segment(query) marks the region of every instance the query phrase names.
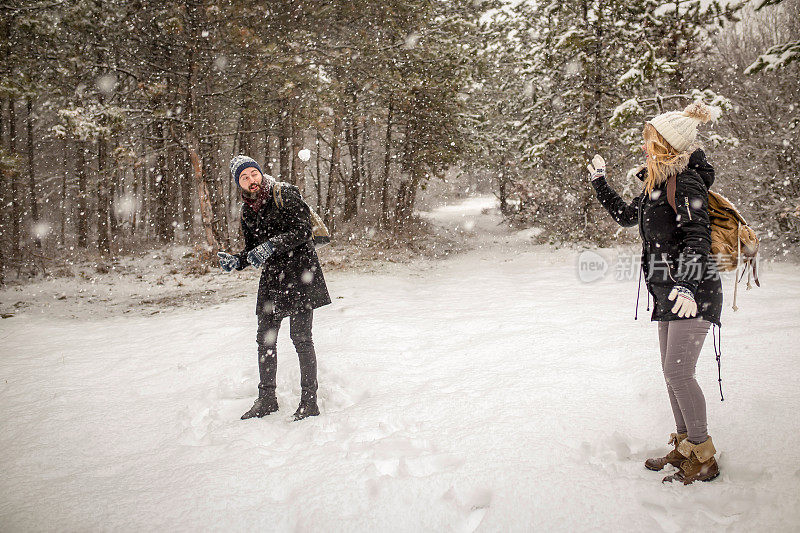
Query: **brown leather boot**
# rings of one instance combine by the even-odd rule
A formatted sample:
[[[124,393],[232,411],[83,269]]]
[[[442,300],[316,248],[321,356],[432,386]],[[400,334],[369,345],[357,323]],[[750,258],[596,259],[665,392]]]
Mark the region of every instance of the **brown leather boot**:
[[[677,450],[679,444],[688,437],[686,433],[676,434],[678,433],[672,433],[668,444],[674,445],[674,447],[665,457],[650,458],[645,461],[645,467],[650,470],[659,471],[663,469],[667,464],[671,464],[676,467],[679,467],[681,463],[685,458]]]
[[[710,436],[706,441],[700,444],[693,444],[687,439],[681,442],[678,446],[678,452],[686,459],[680,463],[680,470],[675,474],[664,478],[664,482],[670,482],[675,480],[680,481],[687,485],[695,481],[711,481],[719,475],[719,468],[714,456],[716,451]]]

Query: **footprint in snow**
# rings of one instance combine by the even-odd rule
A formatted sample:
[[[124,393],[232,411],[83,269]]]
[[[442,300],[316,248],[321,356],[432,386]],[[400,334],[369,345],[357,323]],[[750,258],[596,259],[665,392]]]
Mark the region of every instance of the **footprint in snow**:
[[[251,398],[256,394],[257,386],[257,382],[251,371],[247,373],[242,372],[238,378],[225,378],[220,381],[217,387],[216,392],[219,398],[223,400],[238,400],[247,398]]]
[[[649,501],[640,501],[642,506],[648,514],[659,526],[661,530],[667,533],[678,533],[683,528],[674,520],[674,510],[670,511],[665,506]]]
[[[203,446],[211,444],[210,430],[215,421],[218,417],[218,413],[210,407],[195,409],[188,407],[180,412],[181,425],[182,429],[178,439],[179,443],[189,446]]]
[[[620,472],[620,468],[626,471],[633,467],[638,471],[638,467],[642,465],[647,458],[662,455],[668,450],[668,446],[653,447],[651,443],[642,439],[627,437],[615,431],[613,434],[604,436],[594,441],[583,441],[576,445],[570,445],[573,449],[572,455],[575,460],[598,466],[609,471]]]
[[[460,467],[464,464],[464,459],[448,453],[441,453],[405,459],[406,467],[410,475],[414,477],[425,477],[444,472],[454,470]]]
[[[442,497],[443,500],[452,502],[458,507],[462,516],[461,520],[454,526],[454,530],[460,533],[471,533],[477,530],[484,519],[490,507],[493,495],[491,490],[484,488],[475,489],[463,496],[459,496],[452,486]]]
[[[322,385],[319,390],[319,397],[320,401],[325,403],[327,412],[333,413],[345,410],[368,399],[371,395],[370,389],[364,388],[364,384],[360,382],[354,382],[348,377],[339,372],[330,371],[326,366],[320,366],[319,371],[319,380]],[[299,373],[296,381],[299,382]],[[296,392],[299,394],[299,388]]]
[[[422,439],[415,439],[396,433],[386,434],[388,427],[378,427],[369,432],[360,434],[358,438],[350,442],[346,446],[347,454],[356,454],[371,464],[369,468],[371,479],[383,477],[403,478],[408,477],[422,478],[457,469],[464,463],[464,459],[449,453],[439,452],[429,442]]]

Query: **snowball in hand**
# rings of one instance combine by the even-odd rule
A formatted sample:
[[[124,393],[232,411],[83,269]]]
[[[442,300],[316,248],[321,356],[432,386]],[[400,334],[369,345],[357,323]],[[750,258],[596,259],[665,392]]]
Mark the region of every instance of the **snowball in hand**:
[[[302,149],[297,154],[299,158],[303,161],[309,161],[311,154],[310,150],[306,149]]]

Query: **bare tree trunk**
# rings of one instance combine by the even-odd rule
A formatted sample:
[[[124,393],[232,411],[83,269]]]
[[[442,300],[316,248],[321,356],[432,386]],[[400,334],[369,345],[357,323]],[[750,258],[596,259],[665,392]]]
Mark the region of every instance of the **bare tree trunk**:
[[[275,168],[276,166],[273,155],[273,136],[268,133],[265,140],[264,161],[264,165],[263,170],[267,172],[270,176],[276,177],[278,173]]]
[[[316,132],[316,147],[315,168],[316,172],[315,179],[317,198],[316,205],[318,213],[322,211],[322,193],[321,170],[321,135],[319,129]]]
[[[76,225],[77,239],[77,243],[79,247],[84,248],[88,247],[89,229],[89,214],[86,165],[86,147],[84,141],[78,141],[78,153],[76,173],[78,178],[78,190],[77,199],[78,209]]]
[[[211,251],[218,249],[219,247],[217,240],[214,235],[213,226],[213,219],[211,202],[207,186],[203,177],[202,162],[199,153],[199,142],[195,136],[190,131],[189,136],[189,155],[193,171],[193,181],[198,200],[207,248]]]
[[[419,170],[413,167],[410,179],[403,180],[398,191],[396,211],[395,213],[396,223],[396,228],[400,229],[404,228],[411,219],[415,205],[416,196],[420,181]]]
[[[182,152],[173,146],[169,148],[167,153],[168,169],[168,207],[167,220],[169,227],[169,240],[174,242],[176,232],[180,222],[179,210],[180,202],[180,182],[182,171],[180,163]],[[169,143],[169,138],[164,141]]]
[[[290,107],[286,101],[283,101],[279,137],[279,168],[277,177],[278,181],[285,181],[290,179],[290,162],[291,140],[291,132],[292,120]]]
[[[98,251],[102,254],[110,254],[109,215],[109,208],[110,204],[109,197],[108,154],[108,140],[104,132],[99,134],[97,141],[97,159],[98,163],[97,186],[97,239]],[[106,39],[102,29],[92,36],[97,39],[95,48],[97,52],[96,60],[98,65],[104,65],[105,59]],[[99,18],[105,11],[104,1],[100,0],[95,0],[93,15]],[[105,108],[105,97],[102,91],[98,94],[98,103],[101,108]],[[100,126],[107,126],[105,119],[101,119]]]
[[[15,258],[19,257],[20,251],[21,199],[19,193],[19,175],[18,170],[14,169],[10,174],[11,184],[11,215],[12,219],[11,228],[11,255]],[[16,127],[15,102],[13,98],[9,98],[9,151],[12,157],[16,156]]]
[[[249,136],[245,133],[244,133],[247,128],[246,117],[247,112],[245,99],[243,98],[239,108],[239,117],[236,134],[234,140],[234,155],[241,154],[251,156],[251,148],[249,144]]]
[[[229,179],[223,179],[223,184],[224,194],[226,199],[225,203],[229,210],[228,209],[227,216],[229,217],[233,215],[231,209],[236,200],[234,196],[236,192],[235,188],[237,184],[233,183],[233,180],[230,176],[229,172],[224,175]],[[226,161],[227,165],[224,167],[229,169],[229,165],[230,161]]]
[[[219,159],[221,153],[218,140],[213,137],[205,152],[206,154],[203,161],[204,169],[203,173],[207,184],[209,188],[209,193],[212,207],[213,219],[213,225],[216,239],[220,246],[228,248],[229,234],[227,223],[229,215],[229,203],[228,199],[225,195],[218,171],[221,166]]]
[[[195,192],[198,198],[207,251],[213,251],[220,247],[214,231],[214,214],[212,204],[212,200],[207,182],[208,178],[204,175],[203,160],[198,132],[203,124],[200,106],[201,102],[198,92],[202,81],[200,77],[200,65],[204,62],[201,33],[205,24],[205,13],[200,2],[195,0],[187,3],[187,32],[189,40],[188,45],[187,66],[186,113],[189,118],[185,134],[187,154],[191,162]]]
[[[110,241],[108,229],[109,219],[108,175],[107,174],[107,141],[105,137],[101,135],[98,139],[97,150],[98,171],[97,180],[97,239],[98,251],[102,254],[106,254],[110,253]]]
[[[32,101],[28,96],[26,101],[27,121],[27,141],[26,145],[28,169],[28,176],[29,190],[31,209],[31,215],[34,225],[38,224],[39,219],[38,208],[38,201],[36,189],[36,178],[34,166],[33,139],[33,132]],[[35,233],[35,244],[40,251],[42,247],[41,239],[38,230]]]
[[[342,126],[342,119],[336,115],[334,121],[331,138],[331,157],[329,169],[327,193],[325,207],[324,220],[329,229],[332,225],[334,213],[334,199],[333,195],[335,190],[336,178],[339,172],[340,158],[341,156],[339,138],[341,134]]]
[[[412,213],[416,187],[415,180],[416,168],[414,163],[411,159],[411,134],[412,130],[410,122],[406,122],[405,127],[404,150],[403,156],[404,166],[411,176],[410,179],[402,179],[397,194],[397,201],[395,209],[395,220],[394,231],[403,230],[409,221]]]
[[[112,168],[108,170],[112,178],[109,182],[109,230],[111,241],[114,246],[115,253],[120,253],[122,249],[119,241],[120,237],[120,223],[117,217],[117,207],[116,207],[118,196],[125,191],[120,191],[123,181],[123,174],[124,172],[116,155],[111,162]]]
[[[181,184],[181,196],[182,218],[183,228],[187,235],[192,232],[193,226],[192,183],[192,171],[191,162],[186,153],[179,152],[178,157],[180,161],[181,174],[180,178]]]
[[[369,142],[369,128],[363,120],[360,128],[362,133],[360,141],[358,143],[358,162],[360,170],[361,180],[361,188],[360,205],[362,210],[367,210],[367,204],[368,198],[372,194],[372,180],[371,170],[368,164],[367,166],[365,154],[366,152],[366,147]]]
[[[237,153],[246,155],[250,157],[257,158],[257,140],[255,134],[251,132],[256,129],[255,111],[256,105],[254,99],[253,87],[251,83],[247,83],[242,89],[242,99],[240,103],[240,108],[239,127],[237,133],[239,144],[239,149]]]
[[[59,238],[58,242],[61,247],[65,246],[66,242],[65,236],[66,222],[67,194],[67,172],[65,168],[62,172],[61,187],[61,192],[59,200],[60,224]]]
[[[113,170],[109,172],[112,178],[108,183],[108,195],[109,233],[111,241],[114,245],[114,251],[118,254],[121,250],[118,242],[119,234],[119,222],[117,218],[116,207],[117,189],[117,185],[121,171],[120,171],[115,162]]]
[[[508,201],[508,197],[507,188],[509,183],[508,168],[508,163],[506,162],[501,164],[501,169],[498,178],[498,199],[500,203],[500,211],[503,216],[508,216],[510,212]]]
[[[395,219],[394,229],[395,231],[399,230],[405,226],[408,217],[406,208],[409,191],[409,182],[405,179],[400,182],[397,193],[394,217]]]
[[[359,162],[359,148],[358,144],[359,134],[359,128],[354,117],[355,111],[352,112],[350,121],[344,131],[345,135],[345,139],[349,152],[351,164],[351,174],[345,185],[345,199],[343,217],[344,222],[350,220],[356,216],[358,212],[358,202],[359,188],[361,181],[361,170]]]
[[[144,182],[143,173],[143,165],[139,159],[137,158],[133,165],[133,182],[131,196],[135,206],[139,206],[143,205],[143,198],[140,202],[141,195],[140,192],[143,188]],[[132,230],[133,235],[136,236],[139,227],[140,217],[138,216],[141,209],[136,207],[133,211],[131,218]]]
[[[4,274],[6,262],[3,246],[5,240],[6,228],[6,218],[4,209],[0,209],[0,287],[4,286]],[[0,97],[0,148],[2,146],[5,128],[5,98]],[[6,173],[0,170],[0,205],[4,206],[7,205],[6,186]],[[9,56],[7,52],[6,57]]]
[[[157,143],[157,158],[155,184],[155,221],[154,228],[157,239],[161,243],[167,243],[170,239],[171,230],[168,220],[168,191],[167,174],[166,151],[166,141],[163,121],[159,121],[155,124]]]
[[[385,140],[385,152],[383,173],[381,187],[381,224],[385,226],[389,221],[388,196],[389,179],[391,163],[392,129],[393,109],[393,100],[390,95],[388,106],[387,124]]]
[[[217,207],[219,201],[218,196],[217,184],[213,175],[215,166],[214,163],[213,146],[206,143],[201,142],[201,146],[203,175],[207,188],[211,206],[212,220],[212,228],[216,241],[220,247],[224,247],[224,243],[220,236],[219,225],[220,227],[219,211]]]
[[[149,158],[146,154],[144,158],[143,174],[144,178],[142,191],[143,193],[143,199],[144,213],[147,217],[143,220],[144,226],[144,232],[143,237],[148,238],[152,237],[152,231],[154,222],[155,214],[154,200],[155,196],[155,186],[154,175]]]
[[[292,175],[291,183],[299,188],[301,195],[305,195],[305,174],[306,164],[298,155],[303,146],[304,137],[303,132],[296,120],[297,111],[293,107],[293,114],[296,118],[293,121],[292,144],[292,152],[293,160],[291,176]]]
[[[273,175],[271,157],[271,138],[270,133],[271,129],[270,120],[268,116],[263,117],[263,129],[264,129],[262,150],[263,158],[263,164],[262,168],[268,175]]]

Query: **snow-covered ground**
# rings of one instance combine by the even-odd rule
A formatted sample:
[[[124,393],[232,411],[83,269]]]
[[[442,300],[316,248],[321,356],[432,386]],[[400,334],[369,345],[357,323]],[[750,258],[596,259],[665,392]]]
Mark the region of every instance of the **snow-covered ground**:
[[[734,314],[727,305],[723,317],[723,373],[726,401],[720,403],[710,337],[697,368],[708,401],[710,430],[718,449],[722,475],[716,481],[685,486],[659,483],[664,474],[644,470],[644,458],[666,451],[667,436],[674,429],[659,364],[655,325],[646,320],[633,321],[636,278],[618,282],[611,273],[591,284],[579,281],[578,250],[536,246],[530,232],[505,235],[484,199],[426,214],[446,227],[460,226],[475,233],[476,249],[446,260],[393,264],[372,273],[334,272],[327,276],[334,304],[316,312],[314,333],[319,362],[321,417],[290,423],[299,394],[299,368],[285,324],[279,338],[278,413],[259,420],[239,421],[256,394],[254,279],[243,279],[253,295],[202,309],[174,310],[152,316],[53,318],[31,311],[0,321],[0,447],[3,451],[0,509],[1,531],[309,531],[661,531],[797,531],[800,524],[800,393],[795,376],[800,362],[796,342],[800,317],[800,268],[793,264],[764,264],[761,288],[740,293],[740,310]],[[626,250],[600,250],[611,266]]]

